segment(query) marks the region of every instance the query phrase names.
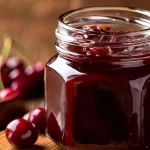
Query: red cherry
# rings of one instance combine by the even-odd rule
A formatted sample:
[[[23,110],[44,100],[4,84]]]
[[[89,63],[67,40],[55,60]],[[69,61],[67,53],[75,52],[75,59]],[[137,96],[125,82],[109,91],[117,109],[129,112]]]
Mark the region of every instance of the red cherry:
[[[25,70],[25,74],[28,75],[28,78],[29,76],[34,85],[34,89],[37,94],[43,95],[44,93],[44,64],[42,62],[38,62],[34,65],[28,66]]]
[[[43,83],[42,84],[44,83],[44,63],[42,62],[37,62],[36,64],[28,66],[27,68],[26,66],[25,73],[25,74],[33,76],[33,81],[34,81],[39,84]]]
[[[34,87],[34,83],[32,82],[31,78],[26,75],[23,75],[21,79],[21,77],[16,80],[12,82],[11,87],[12,89],[20,91],[20,95],[24,98],[30,98],[34,96],[35,95],[36,95]]]
[[[34,65],[35,67],[35,71],[37,74],[37,79],[42,82],[44,81],[44,70],[45,66],[43,62],[38,62]]]
[[[16,57],[9,57],[2,66],[1,68],[1,72],[10,73],[13,69],[17,69],[22,70],[24,69],[24,63],[22,62],[23,61]]]
[[[1,71],[0,69],[1,73],[2,79],[4,86],[5,87],[9,87],[11,84],[11,79],[9,77],[9,73],[13,70],[15,69],[22,70],[24,69],[24,64],[21,60],[16,57],[9,57],[3,64],[1,67]]]
[[[18,69],[14,69],[14,70],[10,72],[9,76],[12,81],[11,87],[14,89],[18,89],[19,90],[22,97],[27,98],[36,97],[44,94],[44,64],[42,62],[38,62],[34,65],[31,65],[26,67],[24,71]]]
[[[37,108],[35,109],[30,112],[29,113],[29,114],[25,116],[26,118],[25,119],[35,124],[35,125],[40,132],[43,133],[45,132],[45,109],[43,108]]]
[[[35,66],[35,70],[38,72],[42,71],[43,72],[45,65],[42,61],[37,61],[39,62],[36,62],[34,66]]]
[[[24,72],[18,69],[16,69],[12,70],[9,74],[9,77],[11,81],[17,81],[20,77],[22,80],[24,76]]]
[[[30,75],[34,73],[34,66],[30,65],[26,67],[24,71],[26,75]]]
[[[36,141],[38,137],[38,131],[34,124],[33,124],[30,122],[21,118],[17,119],[16,119],[9,123],[6,128],[5,133],[7,139],[9,143],[15,146],[15,147],[22,148],[26,148],[32,146]]]
[[[0,91],[0,102],[2,102],[15,99],[16,98],[20,95],[20,92],[16,89],[17,90],[10,88],[6,88]]]

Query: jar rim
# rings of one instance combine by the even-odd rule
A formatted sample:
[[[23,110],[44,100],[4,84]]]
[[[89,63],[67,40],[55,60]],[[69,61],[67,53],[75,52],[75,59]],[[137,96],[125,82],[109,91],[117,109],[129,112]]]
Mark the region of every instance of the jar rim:
[[[81,31],[81,33],[85,30],[81,29],[80,29],[70,26],[66,23],[65,22],[64,20],[65,18],[66,17],[73,14],[74,13],[76,13],[80,11],[86,11],[94,9],[101,10],[122,10],[134,12],[139,13],[143,15],[145,15],[149,17],[150,17],[150,11],[147,10],[134,7],[126,7],[114,6],[116,7],[112,6],[102,6],[96,7],[98,6],[94,6],[92,7],[85,7],[72,10],[69,11],[64,13],[61,15],[60,15],[58,20],[59,20],[58,22],[60,26],[62,26],[64,29],[69,30],[71,31],[80,33]],[[142,34],[146,32],[150,31],[150,26],[149,28],[143,29],[136,31],[123,32],[120,34],[116,36],[125,36],[127,34],[129,37],[131,33],[132,35],[133,36],[138,34]]]
[[[68,55],[68,57],[78,57],[93,58],[97,57],[97,59],[102,59],[102,57],[106,58],[107,57],[116,59],[120,58],[124,61],[145,59],[145,57],[150,57],[150,11],[144,10],[139,8],[131,7],[110,7],[91,7],[81,8],[69,11],[61,15],[60,16],[58,22],[58,27],[55,32],[57,39],[55,46],[58,52],[63,55]],[[85,25],[93,25],[93,23],[97,24],[105,24],[105,22],[103,23],[103,19],[107,21],[106,25],[109,24],[122,23],[122,24],[126,23],[128,25],[127,28],[133,25],[133,27],[142,27],[142,30],[137,30],[133,28],[134,31],[131,30],[119,33],[114,31],[107,31],[104,33],[112,33],[110,34],[94,33],[93,37],[93,31],[87,31],[83,29],[79,29],[78,27],[82,27]],[[115,36],[115,41],[112,40],[113,36]],[[120,24],[118,24],[118,28],[120,28]],[[116,17],[116,20],[113,18]],[[118,16],[118,21],[117,19]]]

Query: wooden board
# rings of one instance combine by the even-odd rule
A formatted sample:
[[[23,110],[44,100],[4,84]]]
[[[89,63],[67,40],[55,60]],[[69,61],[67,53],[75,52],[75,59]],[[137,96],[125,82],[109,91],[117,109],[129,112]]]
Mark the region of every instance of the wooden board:
[[[57,146],[54,142],[44,135],[39,135],[37,142],[30,148],[26,149],[17,149],[13,147],[13,146],[9,144],[5,136],[5,131],[1,131],[0,134],[0,150],[61,150],[63,149],[58,146],[58,144]],[[122,144],[120,143],[119,145],[115,143],[112,146],[111,144],[107,147],[103,147],[103,146],[99,149],[95,148],[98,150],[128,150],[126,142],[122,142]]]
[[[40,135],[36,143],[30,148],[26,149],[27,150],[63,150],[53,142],[47,137],[44,135]],[[0,133],[0,150],[18,150],[12,146],[8,143],[6,138],[5,136],[5,132],[3,131],[1,132]]]

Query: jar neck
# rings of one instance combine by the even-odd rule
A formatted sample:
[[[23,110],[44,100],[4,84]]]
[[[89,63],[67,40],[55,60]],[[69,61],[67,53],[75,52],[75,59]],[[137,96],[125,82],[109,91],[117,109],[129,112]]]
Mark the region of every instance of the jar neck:
[[[56,38],[57,36],[56,47],[57,51],[64,57],[70,59],[79,59],[83,61],[92,60],[92,61],[117,63],[142,62],[149,57],[150,53],[150,28],[149,30],[150,24],[150,12],[144,10],[134,9],[123,7],[92,7],[90,8],[86,8],[72,11],[64,14],[59,18],[59,22],[58,27],[56,30]],[[95,30],[90,29],[94,26]]]

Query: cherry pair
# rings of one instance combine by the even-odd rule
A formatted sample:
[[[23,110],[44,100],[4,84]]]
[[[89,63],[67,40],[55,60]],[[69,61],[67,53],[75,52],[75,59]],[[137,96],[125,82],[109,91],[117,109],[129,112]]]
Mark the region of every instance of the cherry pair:
[[[23,118],[19,118],[14,120],[7,125],[5,133],[7,138],[8,142],[16,147],[21,148],[26,148],[32,146],[36,141],[38,137],[38,130],[42,133],[44,132],[45,124],[45,110],[42,108],[37,108],[26,114]]]

